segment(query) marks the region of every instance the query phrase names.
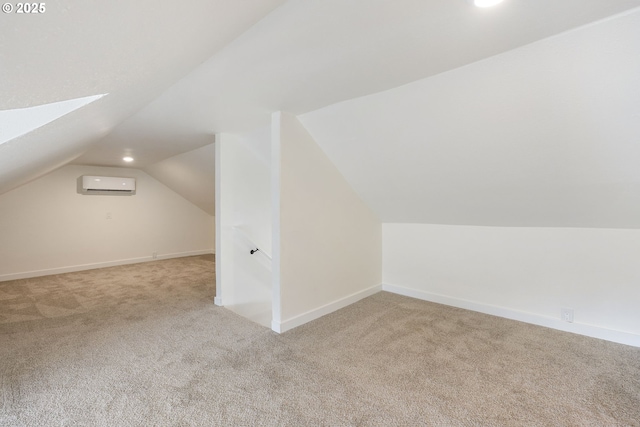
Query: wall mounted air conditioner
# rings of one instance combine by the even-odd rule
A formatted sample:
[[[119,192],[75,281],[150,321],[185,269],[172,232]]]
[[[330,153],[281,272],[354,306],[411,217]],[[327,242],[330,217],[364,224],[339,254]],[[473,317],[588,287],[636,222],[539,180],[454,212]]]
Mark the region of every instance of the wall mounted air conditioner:
[[[135,178],[114,177],[92,176],[82,176],[82,191],[85,193],[91,193],[114,192],[127,194],[131,194],[135,193],[136,187],[136,183]]]

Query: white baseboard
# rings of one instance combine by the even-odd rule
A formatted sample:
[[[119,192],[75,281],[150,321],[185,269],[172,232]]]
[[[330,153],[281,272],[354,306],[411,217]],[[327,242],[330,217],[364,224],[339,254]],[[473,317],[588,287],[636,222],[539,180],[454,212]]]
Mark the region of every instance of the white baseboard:
[[[271,326],[272,330],[278,333],[282,333],[297,327],[347,306],[376,293],[382,290],[381,284],[361,291],[357,292],[335,301],[293,317],[284,321],[280,322],[273,320]]]
[[[559,330],[637,347],[640,347],[640,335],[628,332],[613,330],[593,325],[578,323],[570,323],[542,315],[476,302],[399,286],[382,284],[382,290],[384,291],[432,302],[515,320]]]
[[[4,281],[15,280],[38,277],[59,274],[110,267],[147,262],[176,258],[200,255],[211,254],[215,253],[212,248],[205,250],[201,250],[159,255],[154,260],[153,256],[126,259],[86,264],[62,267],[8,274],[0,275],[0,282]]]
[[[223,306],[222,300],[221,297],[216,296],[215,298],[214,296],[214,304],[217,306]]]

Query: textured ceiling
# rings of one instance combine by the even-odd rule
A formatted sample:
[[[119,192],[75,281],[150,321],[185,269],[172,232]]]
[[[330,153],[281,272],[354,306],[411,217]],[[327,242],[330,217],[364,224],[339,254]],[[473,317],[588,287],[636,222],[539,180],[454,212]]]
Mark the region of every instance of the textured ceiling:
[[[494,9],[478,9],[463,0],[290,0],[271,13],[144,108],[121,124],[98,145],[78,159],[78,163],[118,165],[123,151],[133,149],[142,166],[157,161],[164,147],[204,145],[212,133],[245,131],[268,124],[271,112],[281,110],[301,114],[341,101],[381,91],[457,68],[640,5],[640,0],[508,0]]]
[[[638,33],[622,24],[635,15],[573,29],[640,7],[640,0],[508,0],[493,9],[476,9],[464,0],[244,0],[198,0],[185,4],[151,0],[96,2],[48,1],[46,14],[29,16],[3,14],[0,32],[0,109],[14,109],[105,93],[109,95],[32,132],[0,145],[0,194],[67,163],[119,166],[125,153],[137,158],[131,167],[146,168],[209,144],[216,132],[248,132],[268,125],[271,112],[281,110],[303,115],[303,121],[361,195],[384,220],[470,224],[535,225],[634,226],[635,174],[629,171],[635,158],[637,84],[630,74],[637,75]],[[629,32],[619,38],[616,30]]]
[[[17,109],[105,93],[109,95],[35,131],[0,145],[0,194],[69,162],[96,145],[118,125],[156,97],[169,86],[215,53],[280,4],[284,0],[195,0],[188,3],[148,0],[90,2],[60,0],[46,3],[46,12],[42,14],[1,14],[0,22],[0,110]],[[210,138],[190,145],[187,141],[158,147],[153,160],[158,161],[209,143]],[[135,151],[136,135],[130,135],[128,149]]]

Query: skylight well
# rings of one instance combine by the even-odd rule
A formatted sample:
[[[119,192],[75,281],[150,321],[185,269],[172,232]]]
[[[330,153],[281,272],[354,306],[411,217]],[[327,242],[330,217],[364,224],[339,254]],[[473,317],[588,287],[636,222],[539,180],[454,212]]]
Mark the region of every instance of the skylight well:
[[[31,107],[7,110],[0,110],[0,144],[4,143],[20,136],[24,135],[58,119],[59,118],[91,103],[101,98],[107,94],[96,95],[51,103]]]

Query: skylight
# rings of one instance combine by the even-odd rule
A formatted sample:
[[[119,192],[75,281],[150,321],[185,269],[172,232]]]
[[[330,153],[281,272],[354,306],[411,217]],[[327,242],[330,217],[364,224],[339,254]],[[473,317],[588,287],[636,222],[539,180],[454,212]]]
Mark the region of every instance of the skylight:
[[[0,144],[4,143],[8,141],[28,133],[45,125],[69,113],[101,98],[107,94],[96,95],[24,108],[7,110],[0,110]]]

